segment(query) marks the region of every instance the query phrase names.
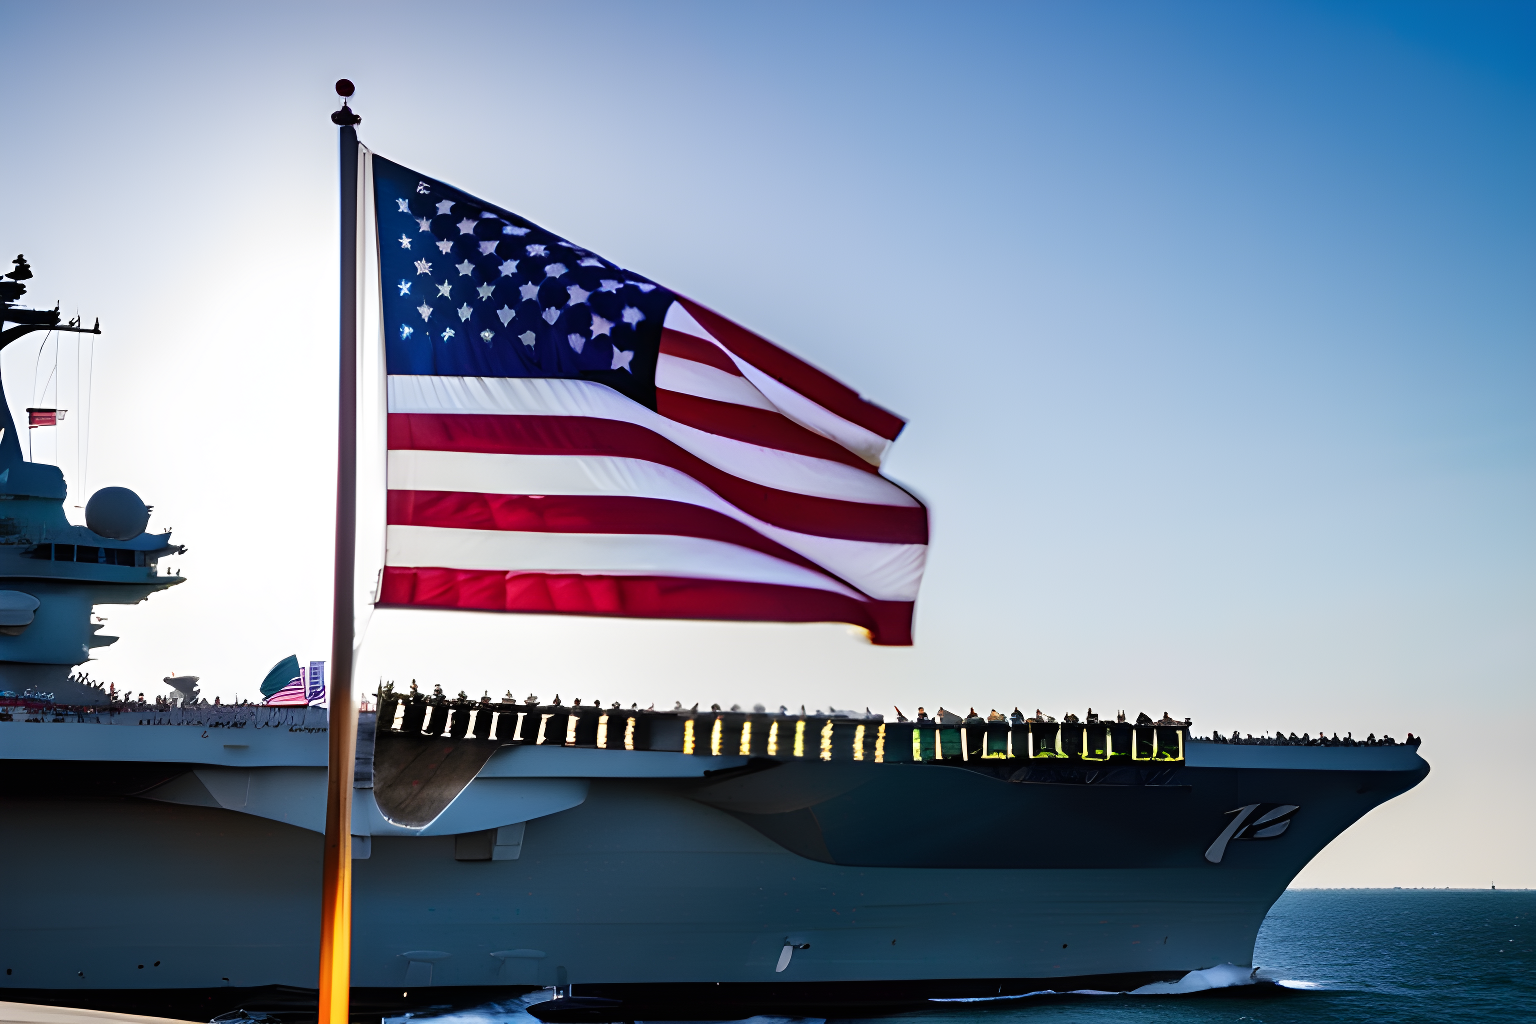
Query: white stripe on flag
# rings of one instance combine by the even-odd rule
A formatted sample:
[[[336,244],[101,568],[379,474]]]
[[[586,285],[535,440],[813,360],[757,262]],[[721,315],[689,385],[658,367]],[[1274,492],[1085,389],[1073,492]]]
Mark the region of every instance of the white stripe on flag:
[[[885,478],[849,465],[738,441],[673,421],[600,384],[582,380],[416,376],[389,376],[389,412],[400,413],[532,415],[583,417],[628,422],[651,430],[711,465],[740,478],[772,488],[805,495],[870,504],[916,507],[921,503]]]
[[[386,560],[387,566],[614,575],[651,575],[739,581],[816,588],[859,599],[864,596],[825,575],[734,544],[701,538],[640,534],[578,534],[475,530],[393,525],[387,529]]]
[[[513,455],[437,451],[406,450],[388,452],[389,489],[472,493],[636,497],[683,502],[719,512],[821,565],[878,600],[915,600],[924,568],[927,545],[872,542],[823,537],[779,528],[747,514],[695,479],[678,470],[641,460],[599,456]]]
[[[675,302],[668,308],[663,327],[697,337],[714,344],[732,360],[748,381],[784,415],[807,429],[831,439],[877,467],[893,442],[834,413],[784,384],[733,353],[712,336],[680,303]]]
[[[710,365],[667,353],[660,353],[656,374],[656,385],[658,389],[739,405],[760,408],[775,412],[780,411],[754,385],[745,379]]]
[[[263,702],[268,705],[304,705],[308,703],[302,678],[296,678]]]

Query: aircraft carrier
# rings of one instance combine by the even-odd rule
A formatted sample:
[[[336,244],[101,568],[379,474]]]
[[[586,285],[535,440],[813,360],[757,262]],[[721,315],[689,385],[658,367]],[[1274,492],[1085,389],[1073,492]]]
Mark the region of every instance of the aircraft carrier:
[[[885,1012],[940,998],[995,997],[1050,989],[1123,991],[1224,964],[1248,966],[1263,917],[1289,881],[1322,847],[1374,806],[1415,785],[1429,770],[1414,745],[1304,746],[1219,743],[1191,737],[1185,725],[1017,722],[903,723],[837,715],[626,711],[555,706],[393,701],[386,693],[382,712],[361,714],[354,814],[354,1005],[359,1011],[470,1005],[550,986],[565,999],[543,1004],[546,1020],[722,1019],[766,1012],[818,1016]],[[6,772],[4,870],[14,882],[0,936],[5,998],[211,1016],[236,1008],[277,1010],[314,1004],[327,718],[322,708],[165,708],[43,711],[0,724]]]
[[[359,1014],[466,1005],[553,988],[534,1013],[552,1022],[733,1018],[759,1013],[850,1016],[908,1008],[936,999],[998,998],[1045,990],[1129,990],[1229,964],[1246,973],[1264,914],[1308,860],[1370,809],[1417,784],[1429,771],[1416,743],[1244,742],[1195,735],[1189,722],[1147,716],[901,715],[708,707],[657,711],[609,704],[457,697],[384,687],[355,726],[353,1007]],[[207,705],[191,687],[154,701],[131,701],[69,673],[102,643],[94,606],[139,601],[182,581],[159,564],[182,549],[147,531],[148,506],[120,487],[93,495],[83,527],[66,522],[62,473],[23,458],[8,406],[0,405],[0,739],[7,913],[0,922],[0,998],[206,1018],[237,1009],[312,1014],[317,976],[320,873],[329,714],[325,709]],[[21,309],[7,290],[0,346],[36,329],[85,330],[52,312]]]

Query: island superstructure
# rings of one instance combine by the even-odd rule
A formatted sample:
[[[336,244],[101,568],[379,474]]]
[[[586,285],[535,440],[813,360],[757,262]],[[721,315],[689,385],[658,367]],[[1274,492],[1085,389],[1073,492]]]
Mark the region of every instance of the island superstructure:
[[[150,509],[127,487],[108,487],[98,490],[86,505],[86,526],[71,524],[65,514],[66,483],[59,467],[25,460],[13,415],[0,387],[0,690],[18,696],[34,693],[67,704],[105,704],[109,694],[72,676],[72,669],[90,659],[91,650],[114,643],[118,637],[101,635],[102,623],[92,621],[94,607],[105,604],[133,604],[183,581],[181,576],[159,573],[159,560],[186,549],[171,543],[170,533],[146,533]],[[18,256],[0,284],[0,351],[24,336],[40,331],[100,334],[99,325],[83,328],[78,321],[62,322],[59,310],[32,310],[18,305],[33,274],[24,256]]]

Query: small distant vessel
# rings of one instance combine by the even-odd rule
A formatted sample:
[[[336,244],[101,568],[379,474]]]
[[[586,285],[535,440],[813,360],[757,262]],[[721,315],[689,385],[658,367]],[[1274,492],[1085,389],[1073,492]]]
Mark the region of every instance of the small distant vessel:
[[[933,999],[994,999],[1048,989],[1127,990],[1227,964],[1250,967],[1256,934],[1270,906],[1307,862],[1367,811],[1417,784],[1429,770],[1416,745],[1247,744],[1196,737],[1188,721],[1001,715],[906,719],[865,712],[675,708],[663,713],[610,703],[470,698],[384,688],[354,727],[352,1007],[358,1012],[465,1005],[553,987],[535,1013],[549,1022],[718,1019],[765,1013],[848,1016],[908,1008]],[[183,581],[157,568],[177,548],[167,534],[146,534],[148,510],[132,493],[108,488],[91,498],[84,528],[66,522],[59,469],[24,461],[6,410],[0,460],[0,676],[13,710],[0,715],[5,832],[0,871],[13,881],[0,931],[0,995],[10,999],[192,1016],[314,1007],[329,716],[322,708],[193,705],[196,680],[167,679],[183,696],[154,706],[123,702],[68,676],[104,638],[89,623],[95,604],[138,601]],[[50,313],[15,308],[13,288],[0,315],[18,328],[79,330]]]

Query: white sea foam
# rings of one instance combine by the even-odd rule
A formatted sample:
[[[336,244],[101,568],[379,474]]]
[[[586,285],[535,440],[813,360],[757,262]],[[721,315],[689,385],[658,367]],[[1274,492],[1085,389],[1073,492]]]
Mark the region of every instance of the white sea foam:
[[[439,1014],[430,1010],[381,1018],[381,1024],[408,1024],[412,1021],[430,1018],[433,1024],[541,1024],[526,1011],[526,1007],[549,998],[553,990],[539,989],[506,1001],[485,1004],[471,1009]]]
[[[1043,990],[1020,994],[974,997],[929,998],[930,1003],[978,1003],[1019,1000],[1044,995],[1074,995],[1097,996],[1120,995],[1176,995],[1255,984],[1256,970],[1227,963],[1201,970],[1191,971],[1175,982],[1154,982],[1129,991],[1114,991],[1083,989],[1062,991],[1056,990]],[[1313,987],[1309,982],[1279,982],[1290,987]]]
[[[528,1006],[551,998],[554,990],[547,988],[533,991],[511,1000],[484,1004],[470,1009],[441,1014],[430,1010],[381,1018],[381,1024],[428,1024],[495,1024],[541,1024],[538,1020],[526,1012]],[[658,1020],[637,1021],[636,1024],[827,1024],[824,1018],[809,1018],[760,1015],[741,1020],[723,1021],[696,1021],[682,1022]]]
[[[975,1003],[1018,1000],[1043,995],[1062,994],[1052,990],[1040,990],[1034,992],[1018,994],[975,997],[930,998],[928,1002],[943,1003]]]
[[[679,1021],[648,1020],[638,1021],[634,1024],[826,1024],[825,1018],[809,1018],[759,1015],[748,1018],[736,1020],[694,1021],[683,1022]]]
[[[1130,993],[1134,995],[1156,995],[1181,994],[1255,984],[1254,969],[1226,963],[1202,970],[1191,971],[1177,982],[1157,982],[1139,987]]]
[[[1191,971],[1175,982],[1156,982],[1128,991],[1114,991],[1087,989],[1067,990],[1041,990],[1020,994],[968,997],[929,998],[931,1003],[983,1003],[1013,1001],[1048,995],[1108,996],[1123,995],[1176,995],[1255,984],[1256,970],[1227,963],[1201,970]],[[552,990],[544,989],[527,993],[517,999],[487,1004],[468,1010],[439,1014],[429,1011],[383,1018],[381,1024],[409,1024],[415,1019],[430,1018],[432,1024],[539,1024],[526,1010],[527,1006],[549,998]],[[695,1021],[688,1024],[826,1024],[825,1019],[759,1015],[735,1022],[719,1021]],[[1275,983],[1290,988],[1317,988],[1317,983],[1286,980]],[[636,1024],[684,1024],[680,1022],[648,1020]]]

